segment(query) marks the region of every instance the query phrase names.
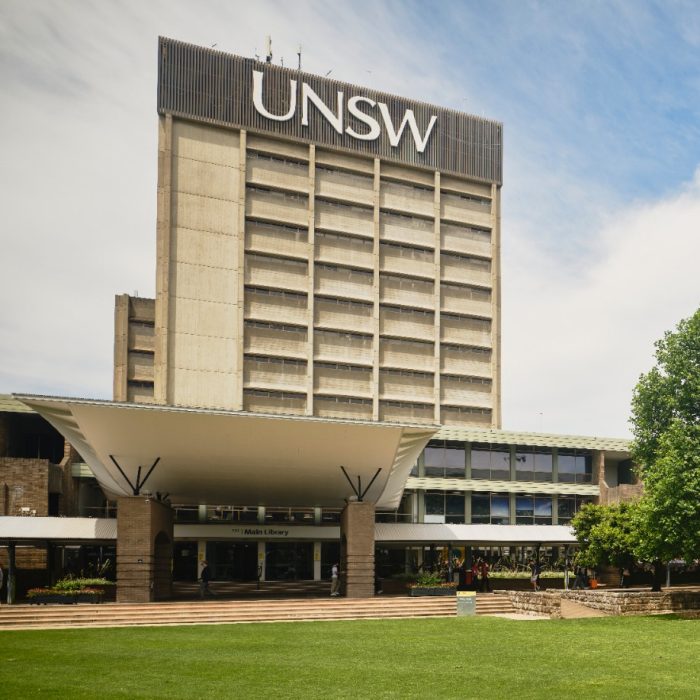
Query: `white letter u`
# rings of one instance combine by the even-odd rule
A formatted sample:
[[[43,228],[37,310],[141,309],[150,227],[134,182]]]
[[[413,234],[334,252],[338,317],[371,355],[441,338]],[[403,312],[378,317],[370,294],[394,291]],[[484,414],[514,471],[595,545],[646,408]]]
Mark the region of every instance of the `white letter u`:
[[[286,121],[291,119],[295,113],[297,97],[296,80],[290,79],[290,107],[287,114],[279,116],[271,113],[264,107],[262,94],[263,90],[263,72],[253,70],[253,103],[256,111],[266,118],[277,121]]]

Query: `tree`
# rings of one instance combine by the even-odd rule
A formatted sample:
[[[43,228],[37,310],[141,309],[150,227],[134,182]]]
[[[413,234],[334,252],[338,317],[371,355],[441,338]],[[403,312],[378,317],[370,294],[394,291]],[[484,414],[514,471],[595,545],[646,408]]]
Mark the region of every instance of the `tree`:
[[[641,376],[633,394],[631,420],[633,427],[634,439],[632,447],[632,455],[644,478],[649,470],[653,470],[658,459],[663,455],[662,438],[670,429],[672,424],[677,423],[683,428],[700,425],[700,308],[692,317],[681,321],[674,332],[668,332],[655,344],[657,365]]]
[[[677,420],[660,438],[657,458],[652,468],[646,470],[644,495],[638,506],[638,523],[640,539],[635,551],[640,558],[649,561],[657,559],[666,562],[676,558],[683,559],[687,562],[700,558],[700,425],[683,427]]]
[[[635,558],[635,549],[639,540],[636,512],[638,504],[621,503],[613,505],[599,505],[589,504],[581,508],[572,521],[572,526],[580,545],[577,561],[582,566],[594,568],[606,565],[611,565],[621,568],[631,565]]]
[[[644,494],[638,507],[637,518],[639,541],[636,551],[641,558],[655,562],[656,567],[677,557],[690,561],[700,558],[700,308],[691,318],[681,321],[674,332],[668,332],[656,344],[656,366],[640,378],[633,396],[631,420],[634,434],[632,455],[644,482]]]

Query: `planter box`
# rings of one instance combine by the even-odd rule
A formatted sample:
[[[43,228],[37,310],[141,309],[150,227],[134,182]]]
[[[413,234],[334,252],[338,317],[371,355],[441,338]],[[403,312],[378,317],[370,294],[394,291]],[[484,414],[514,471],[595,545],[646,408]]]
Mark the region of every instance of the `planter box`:
[[[92,593],[78,593],[71,595],[66,595],[48,594],[32,597],[28,599],[30,604],[66,604],[89,603],[96,604],[101,603],[103,596]]]
[[[410,588],[410,596],[414,597],[427,596],[456,596],[456,588],[437,587],[433,588],[417,588]]]

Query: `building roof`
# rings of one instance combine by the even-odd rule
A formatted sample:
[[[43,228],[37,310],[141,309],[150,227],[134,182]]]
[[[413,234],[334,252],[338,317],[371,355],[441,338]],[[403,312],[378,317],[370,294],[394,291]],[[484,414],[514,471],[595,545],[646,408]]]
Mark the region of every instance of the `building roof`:
[[[344,466],[354,485],[364,491],[372,485],[365,498],[383,508],[397,508],[407,477],[421,451],[438,427],[293,416],[253,414],[249,412],[161,406],[70,398],[22,395],[17,397],[42,415],[76,448],[110,497],[135,495],[131,487],[151,473],[140,493],[168,493],[172,502],[202,504],[236,503],[254,505],[342,507],[354,492],[339,466]]]
[[[552,447],[597,450],[604,450],[614,452],[630,452],[630,441],[626,439],[591,436],[576,436],[541,433],[507,431],[492,429],[467,428],[444,426],[435,434],[434,439],[453,440],[497,444],[531,446],[536,447]]]
[[[34,413],[33,409],[15,398],[11,395],[5,394],[0,394],[0,413]]]

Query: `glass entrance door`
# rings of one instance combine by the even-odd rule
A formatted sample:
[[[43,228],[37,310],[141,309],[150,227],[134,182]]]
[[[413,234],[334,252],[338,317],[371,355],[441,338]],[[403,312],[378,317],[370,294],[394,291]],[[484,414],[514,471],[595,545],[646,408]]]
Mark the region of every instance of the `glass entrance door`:
[[[257,561],[257,542],[213,542],[207,542],[207,558],[214,580],[247,581],[257,581],[258,566]]]

